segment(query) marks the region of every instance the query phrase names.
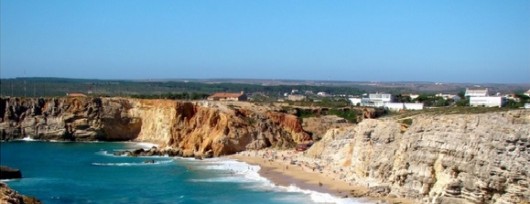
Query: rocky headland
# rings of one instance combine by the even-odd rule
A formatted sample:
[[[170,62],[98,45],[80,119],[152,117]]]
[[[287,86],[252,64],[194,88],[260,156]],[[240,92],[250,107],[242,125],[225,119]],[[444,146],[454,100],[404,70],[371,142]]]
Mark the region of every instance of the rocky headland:
[[[67,98],[23,99],[12,98],[0,100],[0,140],[20,139],[28,136],[34,139],[80,141],[90,140],[151,142],[161,145],[157,148],[127,153],[133,155],[164,154],[191,157],[204,157],[228,155],[243,151],[251,151],[269,148],[291,151],[296,144],[309,141],[311,137],[306,131],[324,135],[321,140],[316,142],[304,153],[289,153],[290,158],[273,156],[265,159],[289,165],[306,166],[306,170],[320,173],[328,177],[348,183],[364,186],[370,191],[355,196],[392,197],[408,198],[420,203],[530,203],[530,110],[520,110],[475,114],[419,114],[403,119],[398,118],[366,119],[357,124],[344,123],[339,119],[327,119],[341,124],[326,124],[320,128],[315,126],[320,119],[308,120],[304,124],[295,116],[269,107],[240,102],[150,100],[116,98],[65,97]]]
[[[14,98],[0,99],[0,140],[21,139],[25,137],[42,140],[77,141],[90,141],[94,140],[111,141],[139,141],[156,143],[163,149],[171,149],[179,155],[188,157],[199,156],[217,156],[231,154],[248,149],[260,149],[268,147],[283,148],[294,147],[296,143],[311,139],[308,133],[304,131],[298,118],[292,115],[280,112],[264,107],[258,107],[248,103],[203,101],[145,100],[141,99],[113,98],[66,97],[62,98]]]

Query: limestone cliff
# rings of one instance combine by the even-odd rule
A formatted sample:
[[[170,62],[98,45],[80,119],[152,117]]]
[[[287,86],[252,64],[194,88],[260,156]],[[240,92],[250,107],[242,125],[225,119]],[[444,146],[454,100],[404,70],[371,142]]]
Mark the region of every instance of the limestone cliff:
[[[408,128],[395,119],[376,120],[372,119],[365,120],[356,126],[329,130],[324,138],[308,150],[307,155],[318,159],[324,163],[333,166],[337,172],[343,172],[342,179],[380,189],[380,193],[416,199],[425,203],[530,203],[530,111],[518,110],[516,111],[467,115],[463,114],[449,115],[422,115],[412,118],[412,123]]]
[[[309,135],[303,130],[297,117],[263,108],[257,108],[247,104],[201,101],[192,102],[186,101],[129,99],[121,98],[101,98],[68,97],[53,99],[21,99],[17,98],[5,99],[0,99],[0,140],[19,139],[28,136],[34,139],[83,141],[88,140],[122,141],[129,140],[152,142],[159,144],[163,147],[175,148],[184,156],[200,156],[204,155],[215,156],[230,154],[247,149],[258,149],[268,147],[292,147],[298,142],[309,139]]]

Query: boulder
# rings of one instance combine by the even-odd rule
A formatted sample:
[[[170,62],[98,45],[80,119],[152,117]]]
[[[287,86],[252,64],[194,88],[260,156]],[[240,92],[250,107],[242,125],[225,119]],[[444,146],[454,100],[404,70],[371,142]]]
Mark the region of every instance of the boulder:
[[[11,179],[22,178],[21,170],[12,168],[6,166],[0,166],[0,179]]]

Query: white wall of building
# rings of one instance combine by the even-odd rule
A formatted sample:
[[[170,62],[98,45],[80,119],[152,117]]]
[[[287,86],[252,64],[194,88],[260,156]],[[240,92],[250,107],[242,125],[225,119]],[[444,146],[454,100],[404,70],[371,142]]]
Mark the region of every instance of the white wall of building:
[[[399,111],[404,109],[405,110],[422,110],[423,108],[423,103],[385,103],[385,105],[384,107],[391,111]]]
[[[465,94],[466,97],[484,97],[489,95],[488,90],[487,88],[467,88]]]
[[[383,106],[386,108],[391,111],[399,111],[403,109],[404,109],[404,104],[402,103],[387,103]]]
[[[369,99],[373,101],[377,101],[390,102],[392,101],[392,95],[390,94],[378,93],[374,93],[376,94],[369,94]]]
[[[503,97],[497,96],[489,96],[487,97],[470,97],[470,106],[475,106],[496,107],[502,107],[503,105]]]
[[[352,105],[357,106],[358,104],[361,105],[361,103],[362,99],[360,98],[349,98],[349,99],[352,104]]]
[[[424,104],[422,103],[405,103],[403,104],[405,109],[410,110],[423,110],[424,106]]]

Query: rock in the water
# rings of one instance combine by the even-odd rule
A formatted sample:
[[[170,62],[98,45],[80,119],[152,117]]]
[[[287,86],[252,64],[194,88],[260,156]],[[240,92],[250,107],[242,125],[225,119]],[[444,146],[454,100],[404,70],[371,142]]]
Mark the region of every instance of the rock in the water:
[[[0,179],[11,179],[22,178],[22,175],[20,170],[19,169],[15,169],[5,166],[0,166]]]

